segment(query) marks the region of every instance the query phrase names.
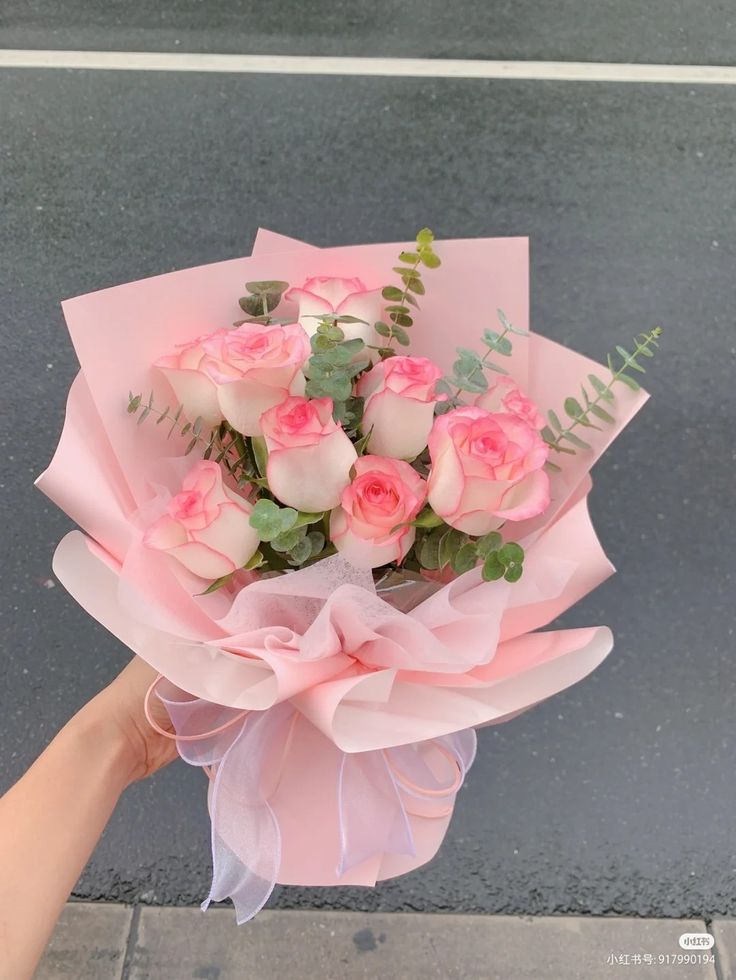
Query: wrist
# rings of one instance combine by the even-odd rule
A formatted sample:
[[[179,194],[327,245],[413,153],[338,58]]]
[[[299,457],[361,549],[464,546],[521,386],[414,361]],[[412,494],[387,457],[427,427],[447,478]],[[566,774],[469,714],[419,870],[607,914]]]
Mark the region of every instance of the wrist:
[[[70,734],[77,742],[80,753],[99,769],[121,792],[131,783],[137,779],[140,760],[138,749],[134,742],[117,722],[101,694],[80,709],[67,725]]]

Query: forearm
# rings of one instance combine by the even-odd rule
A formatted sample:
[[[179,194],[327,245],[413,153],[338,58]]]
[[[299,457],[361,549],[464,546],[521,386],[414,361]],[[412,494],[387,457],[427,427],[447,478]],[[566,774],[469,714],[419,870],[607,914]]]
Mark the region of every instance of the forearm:
[[[24,980],[31,977],[63,906],[95,846],[124,788],[132,779],[130,747],[92,702],[70,721],[18,783],[0,801],[0,980]]]

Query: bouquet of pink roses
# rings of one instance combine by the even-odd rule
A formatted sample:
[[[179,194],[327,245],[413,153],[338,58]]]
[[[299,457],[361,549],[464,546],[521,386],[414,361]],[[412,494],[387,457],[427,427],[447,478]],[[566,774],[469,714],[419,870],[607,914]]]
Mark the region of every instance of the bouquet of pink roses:
[[[87,610],[160,672],[149,694],[166,704],[182,759],[207,771],[212,824],[213,882],[207,902],[232,897],[241,922],[263,906],[276,882],[311,885],[368,884],[411,870],[430,859],[441,843],[459,790],[475,755],[475,727],[504,721],[582,678],[608,654],[612,638],[604,627],[536,632],[611,573],[587,515],[588,469],[646,398],[633,376],[657,346],[658,329],[609,358],[608,371],[528,331],[526,242],[520,239],[436,242],[425,228],[411,246],[360,246],[322,251],[261,231],[252,256],[94,293],[63,304],[82,369],[72,387],[60,447],[39,483],[85,530],[67,535],[55,555],[55,573]]]

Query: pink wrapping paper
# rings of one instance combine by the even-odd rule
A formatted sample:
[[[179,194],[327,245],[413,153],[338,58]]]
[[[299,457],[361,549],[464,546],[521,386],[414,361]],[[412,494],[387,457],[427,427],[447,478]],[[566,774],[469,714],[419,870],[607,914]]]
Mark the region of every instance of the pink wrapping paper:
[[[261,230],[250,258],[231,260],[108,289],[64,302],[63,309],[82,370],[70,390],[64,429],[54,459],[36,483],[83,528],[64,537],[54,557],[54,572],[83,608],[189,697],[222,707],[298,719],[278,765],[279,777],[265,801],[280,833],[277,881],[300,885],[371,884],[418,867],[434,855],[448,827],[455,791],[440,806],[418,805],[400,784],[398,791],[410,846],[372,852],[351,864],[361,847],[347,844],[337,802],[347,757],[353,757],[349,786],[380,778],[387,759],[422,745],[441,762],[458,732],[508,719],[585,677],[611,651],[612,639],[607,627],[537,632],[613,572],[590,524],[587,506],[590,467],[642,405],[647,395],[623,390],[617,393],[617,425],[600,432],[585,430],[594,450],[563,458],[564,473],[552,476],[552,504],[543,516],[519,525],[515,536],[526,548],[525,571],[520,583],[483,582],[477,569],[465,574],[404,615],[375,595],[371,577],[334,558],[279,578],[256,581],[236,596],[226,588],[199,598],[187,573],[141,545],[143,519],[164,506],[183,469],[176,441],[167,442],[160,426],[136,426],[126,413],[127,391],[154,391],[163,404],[169,394],[149,365],[168,348],[232,321],[245,280],[278,278],[297,283],[311,275],[358,275],[370,286],[383,284],[401,245],[373,245],[321,250]],[[433,358],[448,371],[457,345],[474,346],[483,327],[494,323],[499,306],[519,328],[528,328],[527,242],[523,239],[438,242],[444,265],[434,273],[414,330],[413,352]],[[516,339],[510,371],[538,405],[556,409],[598,365],[536,334]],[[457,321],[457,282],[473,301],[473,316]],[[274,766],[265,760],[263,780]]]

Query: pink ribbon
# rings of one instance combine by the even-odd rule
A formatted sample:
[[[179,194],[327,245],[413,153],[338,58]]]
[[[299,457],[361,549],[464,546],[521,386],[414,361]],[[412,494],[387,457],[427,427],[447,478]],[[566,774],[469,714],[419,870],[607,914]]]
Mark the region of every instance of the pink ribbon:
[[[246,712],[191,697],[160,676],[147,692],[146,713],[150,724],[161,734],[176,741],[181,759],[205,770],[210,780],[209,799],[213,872],[210,892],[201,907],[231,898],[239,924],[251,920],[270,898],[281,863],[281,834],[278,821],[269,801],[276,791],[297,725],[309,724],[288,701],[262,712]],[[416,852],[409,816],[446,817],[475,757],[476,735],[472,728],[449,736],[387,749],[353,753],[342,752],[335,792],[340,841],[338,877],[370,858],[383,853],[414,856]],[[164,731],[151,716],[149,700],[154,692],[167,710],[175,733]]]

